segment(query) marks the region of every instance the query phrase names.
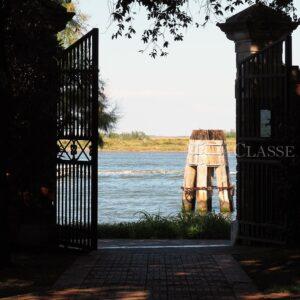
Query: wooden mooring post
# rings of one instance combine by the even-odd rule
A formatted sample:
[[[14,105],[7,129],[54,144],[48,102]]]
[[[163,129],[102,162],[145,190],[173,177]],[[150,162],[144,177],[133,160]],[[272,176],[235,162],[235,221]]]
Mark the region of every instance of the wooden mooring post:
[[[218,194],[220,203],[220,212],[233,212],[233,187],[230,183],[227,149],[225,141],[225,133],[221,130],[194,130],[191,135],[188,148],[187,158],[184,175],[183,196],[182,194],[183,209],[187,212],[191,212],[197,209],[201,214],[212,210],[212,198],[214,189],[218,190]],[[217,186],[213,185],[214,179],[216,177]]]

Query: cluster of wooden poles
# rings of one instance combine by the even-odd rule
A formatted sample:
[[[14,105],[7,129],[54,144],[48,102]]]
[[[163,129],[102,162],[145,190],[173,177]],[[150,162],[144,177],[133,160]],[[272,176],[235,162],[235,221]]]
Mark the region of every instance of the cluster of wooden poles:
[[[190,138],[184,176],[184,184],[182,188],[183,192],[182,196],[183,208],[185,212],[191,212],[196,210],[201,213],[205,213],[212,210],[212,199],[214,190],[217,190],[220,204],[220,212],[224,213],[233,211],[233,194],[234,190],[230,182],[228,158],[224,132],[220,130],[194,130]],[[214,183],[214,179],[216,179],[216,186]]]

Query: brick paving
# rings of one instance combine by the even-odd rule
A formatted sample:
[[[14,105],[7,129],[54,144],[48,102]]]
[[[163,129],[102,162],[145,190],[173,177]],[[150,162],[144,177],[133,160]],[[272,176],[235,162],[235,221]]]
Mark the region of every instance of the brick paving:
[[[241,269],[231,255],[228,247],[192,248],[140,248],[136,247],[126,249],[104,249],[93,252],[80,258],[58,281],[54,287],[53,297],[60,299],[145,299],[153,300],[168,299],[180,300],[185,299],[257,299],[257,291],[248,277]]]
[[[202,255],[182,252],[178,253],[144,253],[132,252],[128,253],[116,252],[112,253],[103,252],[80,286],[84,288],[97,287],[104,287],[110,291],[119,290],[120,286],[124,286],[124,291],[131,290],[139,291],[137,290],[147,291],[148,299],[201,299],[218,299],[221,294],[223,298],[233,299],[234,294],[232,288],[228,283],[212,255]]]

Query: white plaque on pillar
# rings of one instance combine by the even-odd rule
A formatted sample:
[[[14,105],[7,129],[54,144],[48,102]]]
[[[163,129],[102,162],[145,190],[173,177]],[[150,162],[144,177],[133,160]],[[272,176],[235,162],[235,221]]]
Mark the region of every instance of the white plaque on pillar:
[[[261,111],[260,109],[260,137],[271,137],[271,111],[266,109],[262,109]]]

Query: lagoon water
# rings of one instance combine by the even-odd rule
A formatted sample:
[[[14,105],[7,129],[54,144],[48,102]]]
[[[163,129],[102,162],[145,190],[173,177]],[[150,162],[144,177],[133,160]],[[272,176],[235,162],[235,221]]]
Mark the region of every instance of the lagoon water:
[[[186,153],[178,152],[99,152],[99,181],[98,185],[99,191],[98,209],[99,223],[110,223],[127,221],[132,222],[139,218],[139,212],[144,211],[148,213],[159,213],[164,216],[177,214],[181,209],[181,187],[183,183],[183,174],[186,157]],[[229,159],[231,183],[235,185],[236,163],[236,159],[234,154],[229,154]],[[219,212],[217,191],[214,191],[212,207],[215,212]]]

